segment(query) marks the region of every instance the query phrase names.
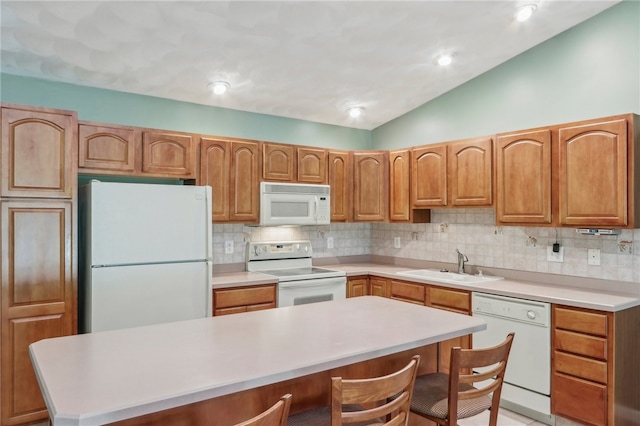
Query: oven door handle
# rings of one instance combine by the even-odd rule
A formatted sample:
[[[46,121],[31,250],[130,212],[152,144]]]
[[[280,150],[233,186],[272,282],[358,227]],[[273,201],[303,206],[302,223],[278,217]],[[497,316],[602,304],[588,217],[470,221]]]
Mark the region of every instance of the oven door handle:
[[[346,286],[346,278],[332,278],[316,280],[311,280],[307,283],[303,281],[279,282],[278,285],[280,289],[310,288],[315,287],[339,286],[344,285]]]

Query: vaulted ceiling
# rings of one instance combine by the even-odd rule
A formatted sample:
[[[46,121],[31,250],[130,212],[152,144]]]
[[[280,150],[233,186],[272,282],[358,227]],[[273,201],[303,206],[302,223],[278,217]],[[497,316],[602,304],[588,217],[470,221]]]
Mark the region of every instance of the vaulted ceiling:
[[[432,1],[43,1],[2,1],[1,6],[1,72],[252,112],[365,129],[373,129],[431,100],[614,5],[617,1],[518,0]],[[538,7],[530,20],[519,22],[513,18],[517,7],[533,3]],[[208,88],[208,83],[219,80],[227,81],[231,87],[222,95],[214,95]],[[453,54],[453,62],[447,67],[437,65],[437,57],[443,53]],[[350,117],[345,110],[355,106],[364,108],[364,114],[357,118]]]

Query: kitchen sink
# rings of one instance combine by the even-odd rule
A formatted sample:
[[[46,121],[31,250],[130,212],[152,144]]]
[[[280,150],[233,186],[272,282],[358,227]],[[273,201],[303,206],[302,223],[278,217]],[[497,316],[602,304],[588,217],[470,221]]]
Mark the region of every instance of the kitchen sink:
[[[413,270],[398,272],[396,274],[437,282],[448,283],[471,284],[477,284],[500,280],[504,277],[479,275],[461,274],[453,272],[436,270],[437,269],[422,269],[420,270]]]

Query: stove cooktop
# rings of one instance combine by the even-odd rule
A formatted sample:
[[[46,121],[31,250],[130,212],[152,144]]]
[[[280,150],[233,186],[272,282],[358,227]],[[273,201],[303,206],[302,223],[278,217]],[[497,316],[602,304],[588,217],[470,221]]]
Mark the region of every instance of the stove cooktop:
[[[289,268],[266,270],[262,270],[261,273],[277,276],[280,281],[285,281],[309,279],[337,277],[346,276],[346,273],[342,271],[337,271],[315,267],[302,267],[300,268]]]

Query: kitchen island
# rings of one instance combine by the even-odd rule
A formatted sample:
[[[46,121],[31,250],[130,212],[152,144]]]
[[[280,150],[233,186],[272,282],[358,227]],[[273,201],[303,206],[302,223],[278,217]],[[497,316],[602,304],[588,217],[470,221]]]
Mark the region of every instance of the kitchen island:
[[[345,377],[364,377],[388,373],[406,364],[414,353],[422,354],[421,373],[436,369],[437,343],[485,329],[487,324],[481,319],[372,296],[342,300],[120,330],[42,340],[30,345],[30,354],[53,425],[92,425],[116,422],[123,424],[192,424],[229,425],[246,419],[268,407],[283,393],[293,393],[292,412],[329,403],[330,377],[339,374]]]

